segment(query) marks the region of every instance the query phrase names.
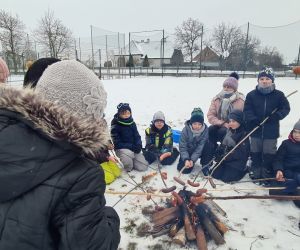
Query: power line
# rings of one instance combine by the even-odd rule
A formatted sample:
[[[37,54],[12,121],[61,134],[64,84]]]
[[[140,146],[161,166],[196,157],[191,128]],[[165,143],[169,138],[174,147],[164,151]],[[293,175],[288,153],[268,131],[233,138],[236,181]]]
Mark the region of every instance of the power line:
[[[275,28],[280,28],[285,27],[296,24],[297,23],[299,23],[300,25],[300,20],[298,20],[284,25],[274,26],[263,26],[250,23],[253,27],[254,26],[261,28],[272,28],[270,29]]]

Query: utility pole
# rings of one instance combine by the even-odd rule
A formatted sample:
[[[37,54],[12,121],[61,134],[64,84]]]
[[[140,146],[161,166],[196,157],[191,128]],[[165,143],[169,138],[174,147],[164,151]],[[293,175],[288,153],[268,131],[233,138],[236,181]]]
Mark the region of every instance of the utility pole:
[[[78,60],[78,56],[76,43],[76,39],[74,39],[75,49],[75,56],[76,62]]]
[[[129,31],[129,55],[128,59],[129,57],[128,61],[128,63],[130,58],[131,52],[131,34]],[[129,62],[129,73],[131,79],[131,66]]]
[[[107,77],[110,78],[110,71],[109,67],[108,63],[109,65],[108,58],[108,52],[107,39],[107,35],[105,35],[105,40],[106,38],[105,42],[106,40],[106,69]]]
[[[92,69],[94,73],[94,55],[93,40],[93,32],[92,25],[90,26],[91,30],[91,41],[92,55]]]
[[[300,45],[299,43],[299,48],[297,62],[297,66],[299,66],[300,54]],[[295,79],[297,79],[297,74],[295,74]]]
[[[101,73],[102,73],[101,70],[101,49],[98,50],[99,56],[99,76],[100,80],[102,76]]]
[[[81,49],[80,36],[78,40],[79,40],[79,58],[81,62]]]
[[[164,65],[164,44],[165,42],[164,29],[162,31],[163,36],[162,41],[162,61],[161,65],[162,69],[162,79],[164,75],[163,67]]]
[[[248,61],[247,57],[247,53],[248,55],[247,50],[248,44],[249,28],[249,21],[247,24],[247,28],[246,39],[245,44],[244,59],[244,65],[243,78],[245,78],[245,72],[247,67],[246,63],[247,65],[247,59]]]
[[[201,31],[201,42],[200,47],[199,62],[199,79],[202,75],[202,55],[201,57],[203,42],[203,26],[202,24]]]

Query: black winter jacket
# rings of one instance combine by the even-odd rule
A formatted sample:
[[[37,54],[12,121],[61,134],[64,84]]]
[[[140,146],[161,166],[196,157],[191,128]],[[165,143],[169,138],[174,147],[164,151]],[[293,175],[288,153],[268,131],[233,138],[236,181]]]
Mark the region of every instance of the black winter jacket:
[[[93,249],[117,249],[120,240],[119,225],[119,217],[113,208],[106,207],[104,194],[105,186],[103,170],[93,161],[83,156],[106,147],[109,138],[105,128],[100,124],[95,125],[71,115],[51,103],[44,100],[32,91],[26,91],[0,87],[0,250],[7,250],[41,250],[68,249],[72,250]]]
[[[290,111],[290,107],[289,103],[287,99],[281,91],[274,89],[271,93],[264,95],[258,91],[256,86],[256,89],[252,91],[247,94],[244,109],[247,125],[248,132],[254,128],[267,117],[270,116],[264,125],[263,125],[252,134],[252,137],[260,138],[265,139],[277,139],[279,136],[279,121],[286,117]],[[274,109],[278,109],[272,116],[271,114]]]
[[[237,147],[231,154],[227,156],[220,167],[220,168],[224,167],[226,168],[227,167],[235,169],[241,171],[245,171],[248,158],[250,150],[250,145],[248,137],[244,142]],[[244,128],[244,126],[240,126],[239,128],[235,130],[229,129],[227,131],[228,134],[230,132],[231,137],[235,143],[236,144],[238,144],[246,135],[247,134]],[[222,143],[217,150],[216,155],[216,157],[220,159],[230,151],[233,147],[229,147],[223,143]]]
[[[281,170],[282,171],[289,170],[291,171],[300,173],[300,142],[296,142],[293,138],[292,133],[289,135],[289,139],[283,141],[278,150],[276,154],[276,157],[273,163],[273,167],[275,171]]]
[[[115,114],[114,118],[111,123],[111,134],[115,149],[128,149],[136,153],[137,153],[141,152],[142,146],[141,136],[140,135],[137,129],[136,123],[132,120],[132,118],[127,121],[125,121],[119,118],[118,114]]]

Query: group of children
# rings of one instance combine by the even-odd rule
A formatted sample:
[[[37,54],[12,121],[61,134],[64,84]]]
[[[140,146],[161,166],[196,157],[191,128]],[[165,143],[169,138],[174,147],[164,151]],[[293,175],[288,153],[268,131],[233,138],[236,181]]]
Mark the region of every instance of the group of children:
[[[150,127],[145,130],[146,144],[143,149],[141,138],[136,127],[129,104],[124,103],[118,104],[118,111],[111,124],[111,135],[116,151],[128,172],[134,169],[141,171],[147,170],[148,165],[157,160],[162,165],[172,165],[179,155],[177,170],[185,174],[190,174],[199,158],[202,166],[203,174],[211,174],[212,163],[217,163],[234,147],[239,144],[237,148],[227,156],[220,166],[212,173],[213,177],[228,183],[242,179],[248,171],[253,180],[264,178],[275,177],[279,182],[287,178],[295,180],[295,186],[300,185],[300,120],[295,126],[289,136],[288,140],[284,141],[277,152],[277,140],[279,136],[279,122],[289,114],[290,108],[289,102],[282,92],[276,89],[274,82],[275,77],[272,68],[264,68],[258,75],[258,83],[255,90],[248,93],[246,97],[238,91],[239,76],[234,71],[223,83],[223,88],[220,93],[213,98],[207,114],[208,121],[211,125],[207,126],[204,121],[204,115],[201,108],[196,108],[192,111],[190,119],[186,121],[180,137],[179,151],[173,146],[172,129],[166,124],[164,115],[160,110],[154,114]],[[252,132],[250,137],[243,141],[250,131]],[[260,184],[266,185],[271,182],[260,182]],[[260,124],[267,118],[266,122]]]
[[[248,171],[250,177],[255,180],[263,178],[275,177],[279,182],[289,178],[289,186],[300,186],[300,120],[296,123],[287,140],[283,141],[277,152],[277,140],[279,136],[279,121],[283,119],[289,114],[290,108],[288,100],[281,91],[277,90],[274,83],[275,77],[272,68],[265,68],[259,73],[256,88],[248,93],[246,97],[238,91],[239,75],[235,72],[231,73],[228,78],[224,80],[222,90],[213,98],[207,114],[209,126],[204,122],[204,115],[201,108],[196,108],[192,111],[190,119],[186,121],[180,137],[179,150],[173,146],[173,136],[171,127],[165,121],[165,115],[160,110],[153,115],[150,127],[145,130],[146,145],[143,149],[141,137],[132,116],[132,111],[129,103],[119,103],[117,111],[111,123],[111,134],[113,146],[127,171],[135,170],[144,171],[148,169],[148,165],[157,160],[162,165],[170,165],[174,163],[179,155],[177,170],[185,174],[190,174],[199,158],[202,166],[202,170],[205,175],[210,174],[211,163],[218,163],[235,145],[240,144],[232,153],[228,155],[219,167],[213,172],[212,176],[225,182],[239,181]],[[26,74],[24,81],[25,88],[29,83],[33,88],[45,69],[50,65],[60,60],[45,58],[37,61]],[[1,73],[1,78],[4,83],[7,78],[8,74],[7,66],[4,61],[0,59]],[[99,152],[98,161],[103,162],[115,159],[106,152]],[[248,133],[255,130],[249,138],[240,143]],[[271,182],[259,182],[264,185]],[[260,123],[268,117],[264,124]]]

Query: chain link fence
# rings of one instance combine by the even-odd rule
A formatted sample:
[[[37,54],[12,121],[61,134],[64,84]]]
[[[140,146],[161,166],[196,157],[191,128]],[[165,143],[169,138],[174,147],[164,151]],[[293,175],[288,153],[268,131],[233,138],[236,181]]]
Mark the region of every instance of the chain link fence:
[[[179,52],[176,43],[176,37],[174,33],[163,30],[133,31],[127,34],[105,30],[94,26],[90,26],[90,36],[76,38],[70,48],[64,54],[61,59],[77,59],[93,70],[101,78],[107,79],[112,78],[120,78],[140,76],[164,76],[168,75],[177,76],[205,76],[226,75],[232,71],[237,71],[241,74],[256,76],[259,69],[264,65],[272,66],[278,76],[294,76],[291,67],[299,65],[300,43],[300,20],[283,26],[267,27],[260,26],[249,23],[238,27],[242,32],[244,39],[237,57],[232,56],[226,51],[221,52],[215,47],[213,40],[214,28],[203,26],[202,49],[198,40],[199,50],[194,53],[192,62],[183,61],[178,64],[174,59]],[[17,54],[18,66],[18,72],[24,73],[28,62],[44,57],[49,57],[49,52],[31,36],[27,35],[22,43],[23,51]],[[3,51],[1,56],[8,62],[9,69],[13,69],[12,55]]]

